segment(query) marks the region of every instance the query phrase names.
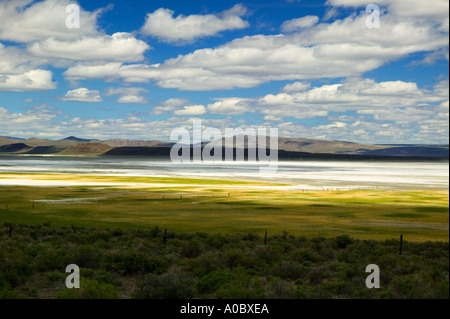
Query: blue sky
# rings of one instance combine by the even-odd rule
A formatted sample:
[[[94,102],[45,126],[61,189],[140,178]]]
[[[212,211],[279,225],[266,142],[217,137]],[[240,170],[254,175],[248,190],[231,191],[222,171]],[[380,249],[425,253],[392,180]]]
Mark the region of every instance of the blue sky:
[[[169,140],[171,130],[180,127],[191,127],[193,119],[201,119],[204,126],[222,129],[230,127],[277,127],[280,136],[343,140],[364,143],[405,143],[448,144],[448,42],[449,14],[447,1],[375,1],[380,11],[379,28],[369,26],[376,12],[365,12],[370,2],[361,0],[295,1],[144,1],[1,0],[0,5],[0,135],[57,139],[72,135],[88,138],[108,139],[113,138]],[[78,4],[80,9],[80,28],[67,28],[66,20],[72,14],[65,9],[71,4]]]

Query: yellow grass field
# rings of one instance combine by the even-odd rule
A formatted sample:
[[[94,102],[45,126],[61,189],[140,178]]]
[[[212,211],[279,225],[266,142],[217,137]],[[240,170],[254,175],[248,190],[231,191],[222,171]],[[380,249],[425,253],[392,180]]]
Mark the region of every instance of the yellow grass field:
[[[64,225],[139,228],[160,227],[175,231],[231,233],[235,232],[280,233],[284,231],[294,235],[331,237],[345,234],[362,239],[384,239],[397,238],[401,233],[408,241],[449,241],[449,190],[424,190],[390,191],[379,190],[311,191],[289,190],[290,185],[178,178],[98,176],[83,176],[63,174],[1,174],[0,180],[10,179],[42,182],[44,186],[0,186],[0,223],[50,223],[56,225]],[[57,181],[71,182],[70,186],[50,186]]]

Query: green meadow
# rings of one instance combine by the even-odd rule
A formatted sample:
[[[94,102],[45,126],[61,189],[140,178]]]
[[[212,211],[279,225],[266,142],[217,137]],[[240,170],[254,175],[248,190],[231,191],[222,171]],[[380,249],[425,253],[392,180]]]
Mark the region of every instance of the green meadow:
[[[171,231],[221,233],[252,232],[262,235],[267,230],[269,234],[285,232],[298,236],[313,237],[317,236],[330,237],[345,235],[360,239],[384,240],[398,238],[401,233],[408,241],[449,241],[449,191],[435,190],[386,191],[382,190],[311,191],[299,191],[259,188],[254,186],[281,186],[277,184],[177,178],[97,176],[83,177],[72,175],[74,181],[101,181],[113,183],[137,183],[134,187],[116,186],[74,186],[62,187],[0,186],[0,223],[37,224],[50,223],[57,226],[108,227],[147,229],[157,226]],[[46,180],[71,179],[65,175],[45,175]]]

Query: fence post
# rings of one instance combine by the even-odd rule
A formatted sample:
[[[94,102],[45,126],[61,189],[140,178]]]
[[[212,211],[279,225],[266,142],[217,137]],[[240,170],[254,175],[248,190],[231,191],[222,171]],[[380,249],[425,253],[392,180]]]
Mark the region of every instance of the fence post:
[[[399,251],[399,255],[402,255],[402,251],[403,239],[403,234],[401,234],[400,237],[400,244]]]
[[[9,226],[9,238],[13,237],[12,236],[12,223],[10,223]]]
[[[264,243],[265,246],[267,243],[267,229],[265,232]]]

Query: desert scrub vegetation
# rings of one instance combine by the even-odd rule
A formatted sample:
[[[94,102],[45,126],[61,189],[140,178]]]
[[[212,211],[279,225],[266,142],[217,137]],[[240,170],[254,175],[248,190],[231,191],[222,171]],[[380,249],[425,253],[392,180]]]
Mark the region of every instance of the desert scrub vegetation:
[[[10,232],[10,224],[0,225],[0,298],[91,298],[96,299],[139,298],[163,299],[216,298],[288,299],[307,298],[449,298],[449,242],[410,242],[405,238],[400,256],[398,238],[382,241],[356,239],[345,235],[330,238],[293,236],[285,232],[268,236],[266,244],[264,238],[254,233],[221,234],[195,233],[165,231],[157,227],[145,229],[92,228],[53,226],[49,223],[39,225],[13,224]],[[73,263],[80,267],[80,289],[67,289],[65,285],[65,267]],[[366,274],[365,269],[368,264],[377,264],[380,269],[380,289],[368,289],[365,285]]]

